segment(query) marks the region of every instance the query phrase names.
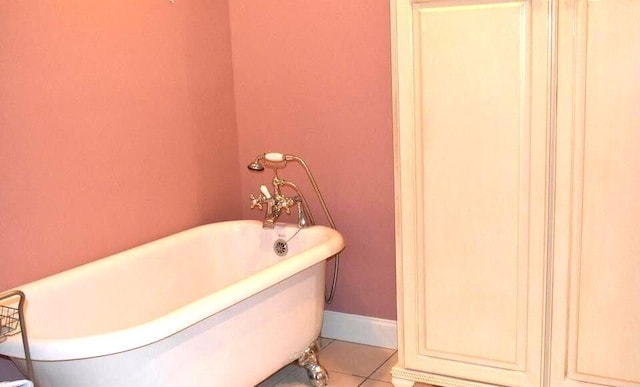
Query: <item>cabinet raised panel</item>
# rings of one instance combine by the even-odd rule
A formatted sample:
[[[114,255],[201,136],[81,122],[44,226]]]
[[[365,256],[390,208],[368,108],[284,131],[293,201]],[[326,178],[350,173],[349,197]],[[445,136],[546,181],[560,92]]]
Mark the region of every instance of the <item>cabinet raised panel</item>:
[[[584,386],[583,381],[592,385],[640,386],[640,235],[640,55],[640,0],[602,0],[598,1],[569,1],[561,3],[559,37],[560,49],[559,53],[558,166],[558,204],[556,212],[556,269],[554,281],[553,370],[553,385]]]
[[[547,146],[547,22],[544,5],[518,1],[426,1],[422,2],[398,2],[398,11],[405,19],[398,29],[398,39],[410,43],[404,52],[398,52],[400,68],[414,70],[406,74],[399,73],[402,111],[399,120],[405,124],[399,132],[404,179],[397,190],[403,193],[400,205],[403,216],[403,240],[413,249],[403,261],[403,280],[405,335],[413,339],[406,341],[405,368],[431,372],[430,382],[437,383],[437,374],[494,383],[538,385],[542,336],[545,238],[545,193]]]

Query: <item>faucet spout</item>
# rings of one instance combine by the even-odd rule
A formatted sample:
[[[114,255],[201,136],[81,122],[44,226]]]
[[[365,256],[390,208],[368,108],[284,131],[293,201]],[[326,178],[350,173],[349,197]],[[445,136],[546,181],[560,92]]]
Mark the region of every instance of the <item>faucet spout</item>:
[[[275,200],[270,198],[267,202],[267,207],[264,220],[263,223],[263,228],[274,228],[275,224],[275,223],[279,217],[279,212],[275,212]]]

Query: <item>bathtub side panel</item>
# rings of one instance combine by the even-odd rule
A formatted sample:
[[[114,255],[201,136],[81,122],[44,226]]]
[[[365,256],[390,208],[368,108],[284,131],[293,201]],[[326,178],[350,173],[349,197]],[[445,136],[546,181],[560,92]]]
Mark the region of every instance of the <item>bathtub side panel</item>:
[[[254,385],[297,358],[302,350],[318,337],[321,329],[324,301],[325,262],[323,261],[231,307],[161,341],[136,349],[112,355],[85,359],[57,362],[35,361],[36,380],[40,387],[113,387],[127,385],[150,387],[182,385],[243,387]]]

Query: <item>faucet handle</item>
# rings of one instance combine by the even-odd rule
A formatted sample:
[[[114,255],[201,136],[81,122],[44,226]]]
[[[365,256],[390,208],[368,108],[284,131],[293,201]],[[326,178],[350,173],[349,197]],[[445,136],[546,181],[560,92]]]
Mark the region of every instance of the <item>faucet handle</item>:
[[[261,185],[259,190],[263,193],[256,198],[254,194],[250,194],[251,204],[250,208],[252,209],[256,207],[260,210],[264,209],[263,208],[262,203],[268,202],[272,200],[272,196],[268,189],[266,185]]]
[[[260,190],[264,196],[265,199],[271,199],[272,196],[268,189],[266,185],[261,185],[260,188]]]
[[[251,195],[250,193],[251,204],[250,209],[252,209],[256,207],[260,210],[264,209],[263,208],[262,203],[264,199],[265,198],[261,195],[256,198],[253,193]]]

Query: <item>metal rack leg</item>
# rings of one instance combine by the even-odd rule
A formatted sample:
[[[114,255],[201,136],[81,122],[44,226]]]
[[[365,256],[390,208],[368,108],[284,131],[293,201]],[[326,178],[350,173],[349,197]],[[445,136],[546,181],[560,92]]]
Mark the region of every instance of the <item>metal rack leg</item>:
[[[19,297],[18,310],[18,317],[21,333],[23,347],[27,369],[27,378],[33,381],[34,377],[33,365],[30,352],[26,324],[24,314],[24,303],[26,299],[25,295],[22,291],[18,290],[14,290],[0,295],[0,301],[11,298],[15,297]]]

